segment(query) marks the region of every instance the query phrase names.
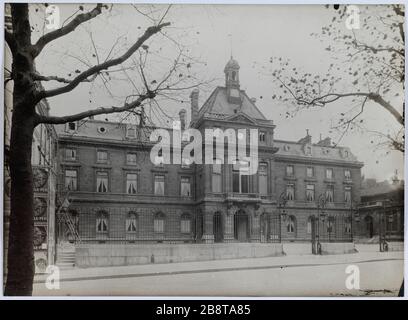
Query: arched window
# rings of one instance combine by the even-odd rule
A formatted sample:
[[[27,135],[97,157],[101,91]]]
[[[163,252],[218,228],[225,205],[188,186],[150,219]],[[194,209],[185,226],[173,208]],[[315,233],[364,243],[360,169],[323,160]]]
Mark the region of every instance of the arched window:
[[[104,211],[99,211],[96,216],[96,232],[99,233],[106,233],[108,232],[109,220],[108,213]]]
[[[268,193],[268,183],[267,185],[268,177],[268,164],[263,162],[259,164],[259,178],[258,176],[259,182],[259,194],[263,195],[267,195]]]
[[[296,227],[296,218],[293,216],[289,216],[288,219],[286,226],[287,232],[290,233],[295,233]]]
[[[241,160],[236,160],[236,161],[233,166],[233,192],[238,193],[249,193],[249,173],[248,175],[249,164],[247,161]]]
[[[351,233],[351,219],[350,217],[346,217],[345,219],[344,230],[345,234],[347,234]]]
[[[313,218],[310,216],[307,221],[307,234],[311,234],[312,232],[312,224]]]
[[[126,219],[126,232],[129,233],[133,233],[137,232],[137,214],[134,212],[129,212]]]
[[[181,233],[191,233],[191,218],[190,214],[186,213],[181,215],[180,226]]]
[[[155,215],[154,220],[154,232],[157,233],[164,233],[165,225],[165,215],[161,212],[159,212]]]
[[[232,80],[235,81],[236,79],[236,71],[232,71]]]
[[[222,161],[219,159],[214,159],[214,162],[212,166],[212,192],[217,193],[222,192],[222,164],[221,166]]]
[[[327,220],[327,222],[326,229],[327,233],[333,233],[334,231],[335,217],[331,216],[329,216]]]

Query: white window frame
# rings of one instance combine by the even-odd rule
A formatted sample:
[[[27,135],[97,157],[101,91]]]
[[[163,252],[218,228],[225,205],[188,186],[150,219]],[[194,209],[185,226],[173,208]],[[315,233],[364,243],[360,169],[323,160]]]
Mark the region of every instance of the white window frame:
[[[109,173],[106,171],[97,171],[96,174],[96,192],[101,193],[105,193],[109,192]],[[104,186],[106,190],[107,191],[99,191],[99,187],[101,183],[104,181],[106,176],[106,185]],[[101,186],[103,187],[102,184]]]
[[[107,163],[108,161],[108,156],[109,158],[108,151],[104,150],[103,150],[97,150],[97,163]],[[106,159],[104,158],[102,158],[99,156],[103,154],[106,154]]]
[[[109,232],[109,221],[108,214],[104,213],[98,213],[96,219],[96,232],[99,234],[105,234]],[[101,226],[101,229],[98,227]]]
[[[155,216],[153,223],[153,227],[154,233],[164,233],[165,231],[165,217],[163,216]]]
[[[181,177],[180,180],[180,195],[184,197],[191,197],[191,178],[189,177]],[[185,186],[188,186],[188,194],[184,194],[183,189],[184,191]]]
[[[292,165],[287,165],[285,170],[286,176],[291,177],[295,176],[294,175],[294,166]],[[291,168],[291,170],[289,170],[287,169]],[[292,172],[289,172],[290,171]]]
[[[306,170],[306,176],[309,178],[313,178],[314,176],[314,167],[307,167]],[[309,169],[311,170],[311,174],[309,176]]]
[[[126,193],[129,194],[137,194],[138,192],[138,177],[137,173],[132,173],[128,172],[127,174],[126,172]],[[134,191],[130,192],[129,191],[130,187],[133,187]],[[129,176],[134,176],[134,178],[130,178]]]
[[[137,153],[133,152],[128,152],[126,155],[126,164],[131,165],[136,165],[137,163]],[[134,161],[130,161],[130,156],[134,156]]]
[[[259,175],[258,180],[259,178],[258,184],[259,194],[263,195],[267,195],[268,193],[268,164],[266,163],[260,163],[259,166]],[[262,188],[260,187],[264,186],[265,190],[261,190]],[[262,179],[263,183],[261,185],[261,181]]]
[[[154,177],[154,194],[160,196],[164,196],[165,194],[165,176],[161,174],[155,174]],[[162,185],[162,193],[157,193],[158,187],[159,186],[155,184],[157,183],[161,183]],[[162,177],[162,179],[160,178],[160,180],[156,180],[158,177]]]
[[[64,160],[71,161],[75,161],[77,158],[77,154],[76,149],[72,148],[65,148],[64,156]]]
[[[191,221],[191,217],[186,215],[182,215],[180,222],[180,232],[184,234],[188,234],[191,233],[191,225],[192,225]]]
[[[313,184],[307,184],[306,187],[306,201],[311,202],[315,201],[315,185]],[[312,197],[310,200],[308,196],[309,192],[307,191],[313,191],[312,196]],[[309,186],[312,186],[312,188],[309,188]]]
[[[74,169],[65,169],[65,188],[70,191],[77,191],[78,189],[78,171]],[[75,172],[75,175],[69,176],[66,174],[69,172]],[[70,184],[73,187],[71,188],[70,189]],[[69,183],[68,181],[69,178]]]
[[[326,168],[326,179],[331,180],[333,179],[334,175],[333,169],[331,168]],[[329,173],[330,171],[330,175]]]
[[[286,197],[287,201],[294,201],[295,199],[295,185],[292,183],[290,183],[286,185]],[[292,197],[288,196],[290,195],[289,191],[292,187],[293,192],[292,195]]]
[[[130,212],[127,217],[125,223],[126,233],[131,234],[133,234],[137,232],[138,228],[137,217],[136,213]],[[128,230],[131,229],[133,230]]]
[[[331,203],[335,202],[334,201],[334,186],[332,185],[327,185],[326,188],[326,194],[325,199],[326,197],[326,202]],[[331,194],[331,198],[330,200],[330,196]]]

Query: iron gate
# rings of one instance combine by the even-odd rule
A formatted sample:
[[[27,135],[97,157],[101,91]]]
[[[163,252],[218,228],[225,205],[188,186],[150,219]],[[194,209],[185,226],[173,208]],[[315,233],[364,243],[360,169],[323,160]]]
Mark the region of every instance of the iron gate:
[[[336,215],[320,215],[320,217],[312,216],[310,220],[311,226],[311,234],[312,254],[321,254],[321,243],[338,242],[353,242],[352,231],[352,220],[350,215],[338,214]]]

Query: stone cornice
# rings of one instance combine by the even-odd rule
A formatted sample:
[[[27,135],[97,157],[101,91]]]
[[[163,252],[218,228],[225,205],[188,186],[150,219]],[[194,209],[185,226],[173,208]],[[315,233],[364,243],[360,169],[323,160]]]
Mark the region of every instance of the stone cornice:
[[[316,164],[326,164],[324,165],[330,164],[338,166],[347,167],[351,167],[360,168],[364,166],[365,165],[361,162],[355,161],[345,161],[333,159],[312,158],[310,157],[300,157],[295,155],[291,156],[290,156],[275,154],[274,159],[277,161],[296,163],[308,164],[310,165],[311,163]]]

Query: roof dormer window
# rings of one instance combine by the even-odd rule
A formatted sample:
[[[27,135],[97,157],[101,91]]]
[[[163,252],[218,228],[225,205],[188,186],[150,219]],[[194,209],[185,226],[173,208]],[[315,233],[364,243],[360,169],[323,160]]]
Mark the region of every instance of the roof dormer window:
[[[69,132],[76,132],[77,130],[77,122],[68,122],[66,125],[66,131]]]

